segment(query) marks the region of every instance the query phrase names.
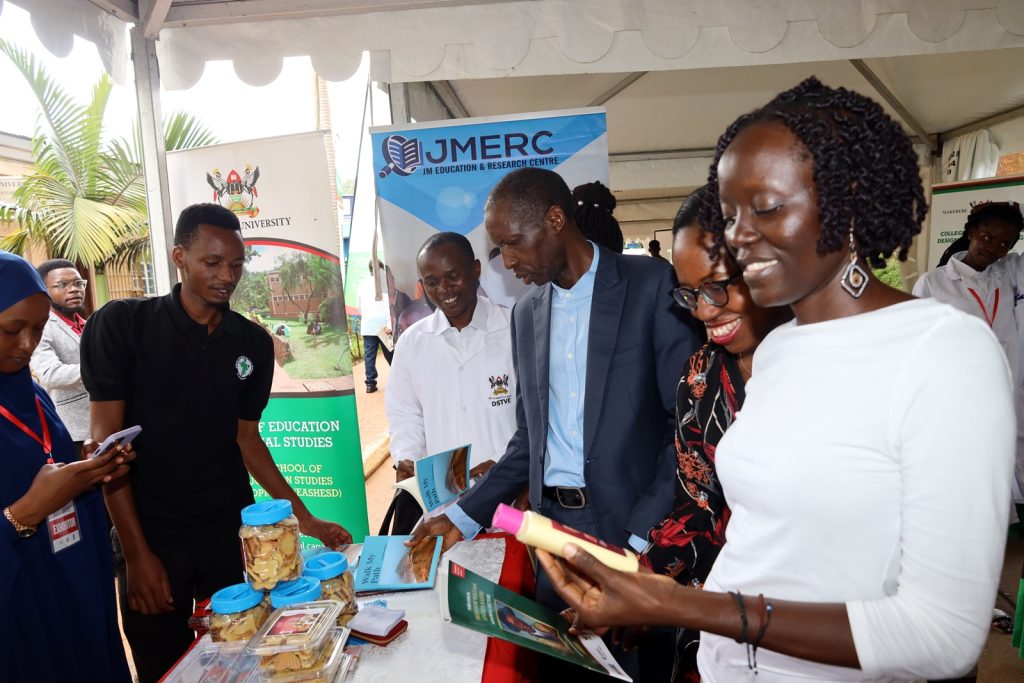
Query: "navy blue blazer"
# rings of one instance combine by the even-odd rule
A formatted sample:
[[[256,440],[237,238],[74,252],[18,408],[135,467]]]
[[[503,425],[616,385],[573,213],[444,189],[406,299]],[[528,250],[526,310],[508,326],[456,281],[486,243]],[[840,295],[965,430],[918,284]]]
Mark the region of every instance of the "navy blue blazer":
[[[674,431],[676,387],[688,358],[701,344],[690,317],[674,306],[670,291],[675,284],[674,273],[666,261],[636,256],[624,256],[602,249],[596,274],[590,321],[584,411],[584,476],[602,539],[624,546],[631,532],[642,537],[670,511],[673,502],[676,462]],[[531,507],[540,509],[548,425],[551,286],[540,286],[522,297],[512,311],[513,362],[518,378],[516,396],[517,428],[503,456],[460,502],[461,509],[482,526],[488,527],[498,503],[511,501],[528,483]]]

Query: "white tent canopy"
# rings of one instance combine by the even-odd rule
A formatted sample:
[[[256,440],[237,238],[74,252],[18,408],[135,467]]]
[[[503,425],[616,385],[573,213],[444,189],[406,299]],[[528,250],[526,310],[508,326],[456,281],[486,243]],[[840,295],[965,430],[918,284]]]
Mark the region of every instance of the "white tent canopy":
[[[363,51],[370,51],[372,78],[399,86],[397,120],[492,115],[604,104],[608,110],[613,187],[624,202],[618,214],[639,231],[665,226],[682,194],[705,178],[710,149],[728,122],[810,75],[875,96],[915,135],[923,151],[936,153],[945,138],[1006,120],[1002,130],[1024,151],[1024,0],[650,0],[10,0],[29,9],[41,40],[57,54],[68,52],[72,33],[96,43],[108,70],[117,78],[126,72],[125,22],[134,24],[132,48],[155,54],[164,88],[188,88],[201,77],[206,60],[231,60],[241,81],[264,85],[278,76],[284,57],[308,55],[320,76],[338,81],[354,73]]]

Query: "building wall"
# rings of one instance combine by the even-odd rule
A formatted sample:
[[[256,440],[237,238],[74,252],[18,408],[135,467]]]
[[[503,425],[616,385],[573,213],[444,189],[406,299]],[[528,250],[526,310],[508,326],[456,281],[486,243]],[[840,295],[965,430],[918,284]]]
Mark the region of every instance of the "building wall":
[[[320,303],[325,300],[325,297],[310,295],[310,288],[297,292],[290,292],[290,299],[283,288],[278,271],[272,271],[267,274],[269,287],[271,292],[271,299],[269,303],[270,317],[277,318],[301,319],[306,309],[307,300],[312,299],[309,306],[310,320],[318,312]]]

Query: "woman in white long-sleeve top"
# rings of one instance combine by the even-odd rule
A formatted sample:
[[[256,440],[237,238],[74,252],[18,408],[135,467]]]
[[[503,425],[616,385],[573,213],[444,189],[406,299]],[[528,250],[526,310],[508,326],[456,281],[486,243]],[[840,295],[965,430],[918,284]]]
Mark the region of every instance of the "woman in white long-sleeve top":
[[[809,79],[731,125],[718,143],[704,220],[734,254],[754,302],[761,306],[789,305],[796,319],[773,330],[756,349],[745,404],[717,447],[716,468],[732,513],[724,546],[702,591],[688,589],[663,576],[612,571],[570,545],[565,562],[537,551],[556,588],[586,625],[673,625],[702,630],[698,664],[704,682],[854,681],[877,683],[956,677],[972,667],[986,639],[1003,557],[1015,439],[1012,384],[1008,365],[988,325],[955,309],[887,287],[869,271],[895,252],[903,259],[926,213],[915,153],[901,128],[873,100]]]

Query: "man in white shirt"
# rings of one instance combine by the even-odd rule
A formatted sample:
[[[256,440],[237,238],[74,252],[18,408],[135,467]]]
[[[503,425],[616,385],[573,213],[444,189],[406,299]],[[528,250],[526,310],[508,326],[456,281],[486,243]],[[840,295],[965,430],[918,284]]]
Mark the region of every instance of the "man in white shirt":
[[[430,316],[415,323],[404,332],[395,351],[386,400],[391,436],[391,450],[400,480],[414,475],[413,462],[419,458],[470,443],[471,477],[483,474],[505,450],[516,427],[514,395],[516,384],[512,358],[508,310],[477,294],[481,267],[467,238],[456,233],[446,232],[433,235],[420,249],[416,263],[426,295],[437,308]],[[409,517],[403,525],[396,522],[393,532],[409,531]]]
[[[360,326],[364,344],[365,374],[366,392],[371,393],[377,392],[377,381],[376,360],[378,349],[382,351],[384,357],[390,366],[394,352],[381,340],[379,335],[382,330],[389,336],[391,331],[389,300],[383,287],[379,296],[375,284],[384,270],[384,265],[379,263],[378,276],[374,276],[373,264],[369,263],[370,276],[361,282],[357,291],[357,299],[361,317]]]

